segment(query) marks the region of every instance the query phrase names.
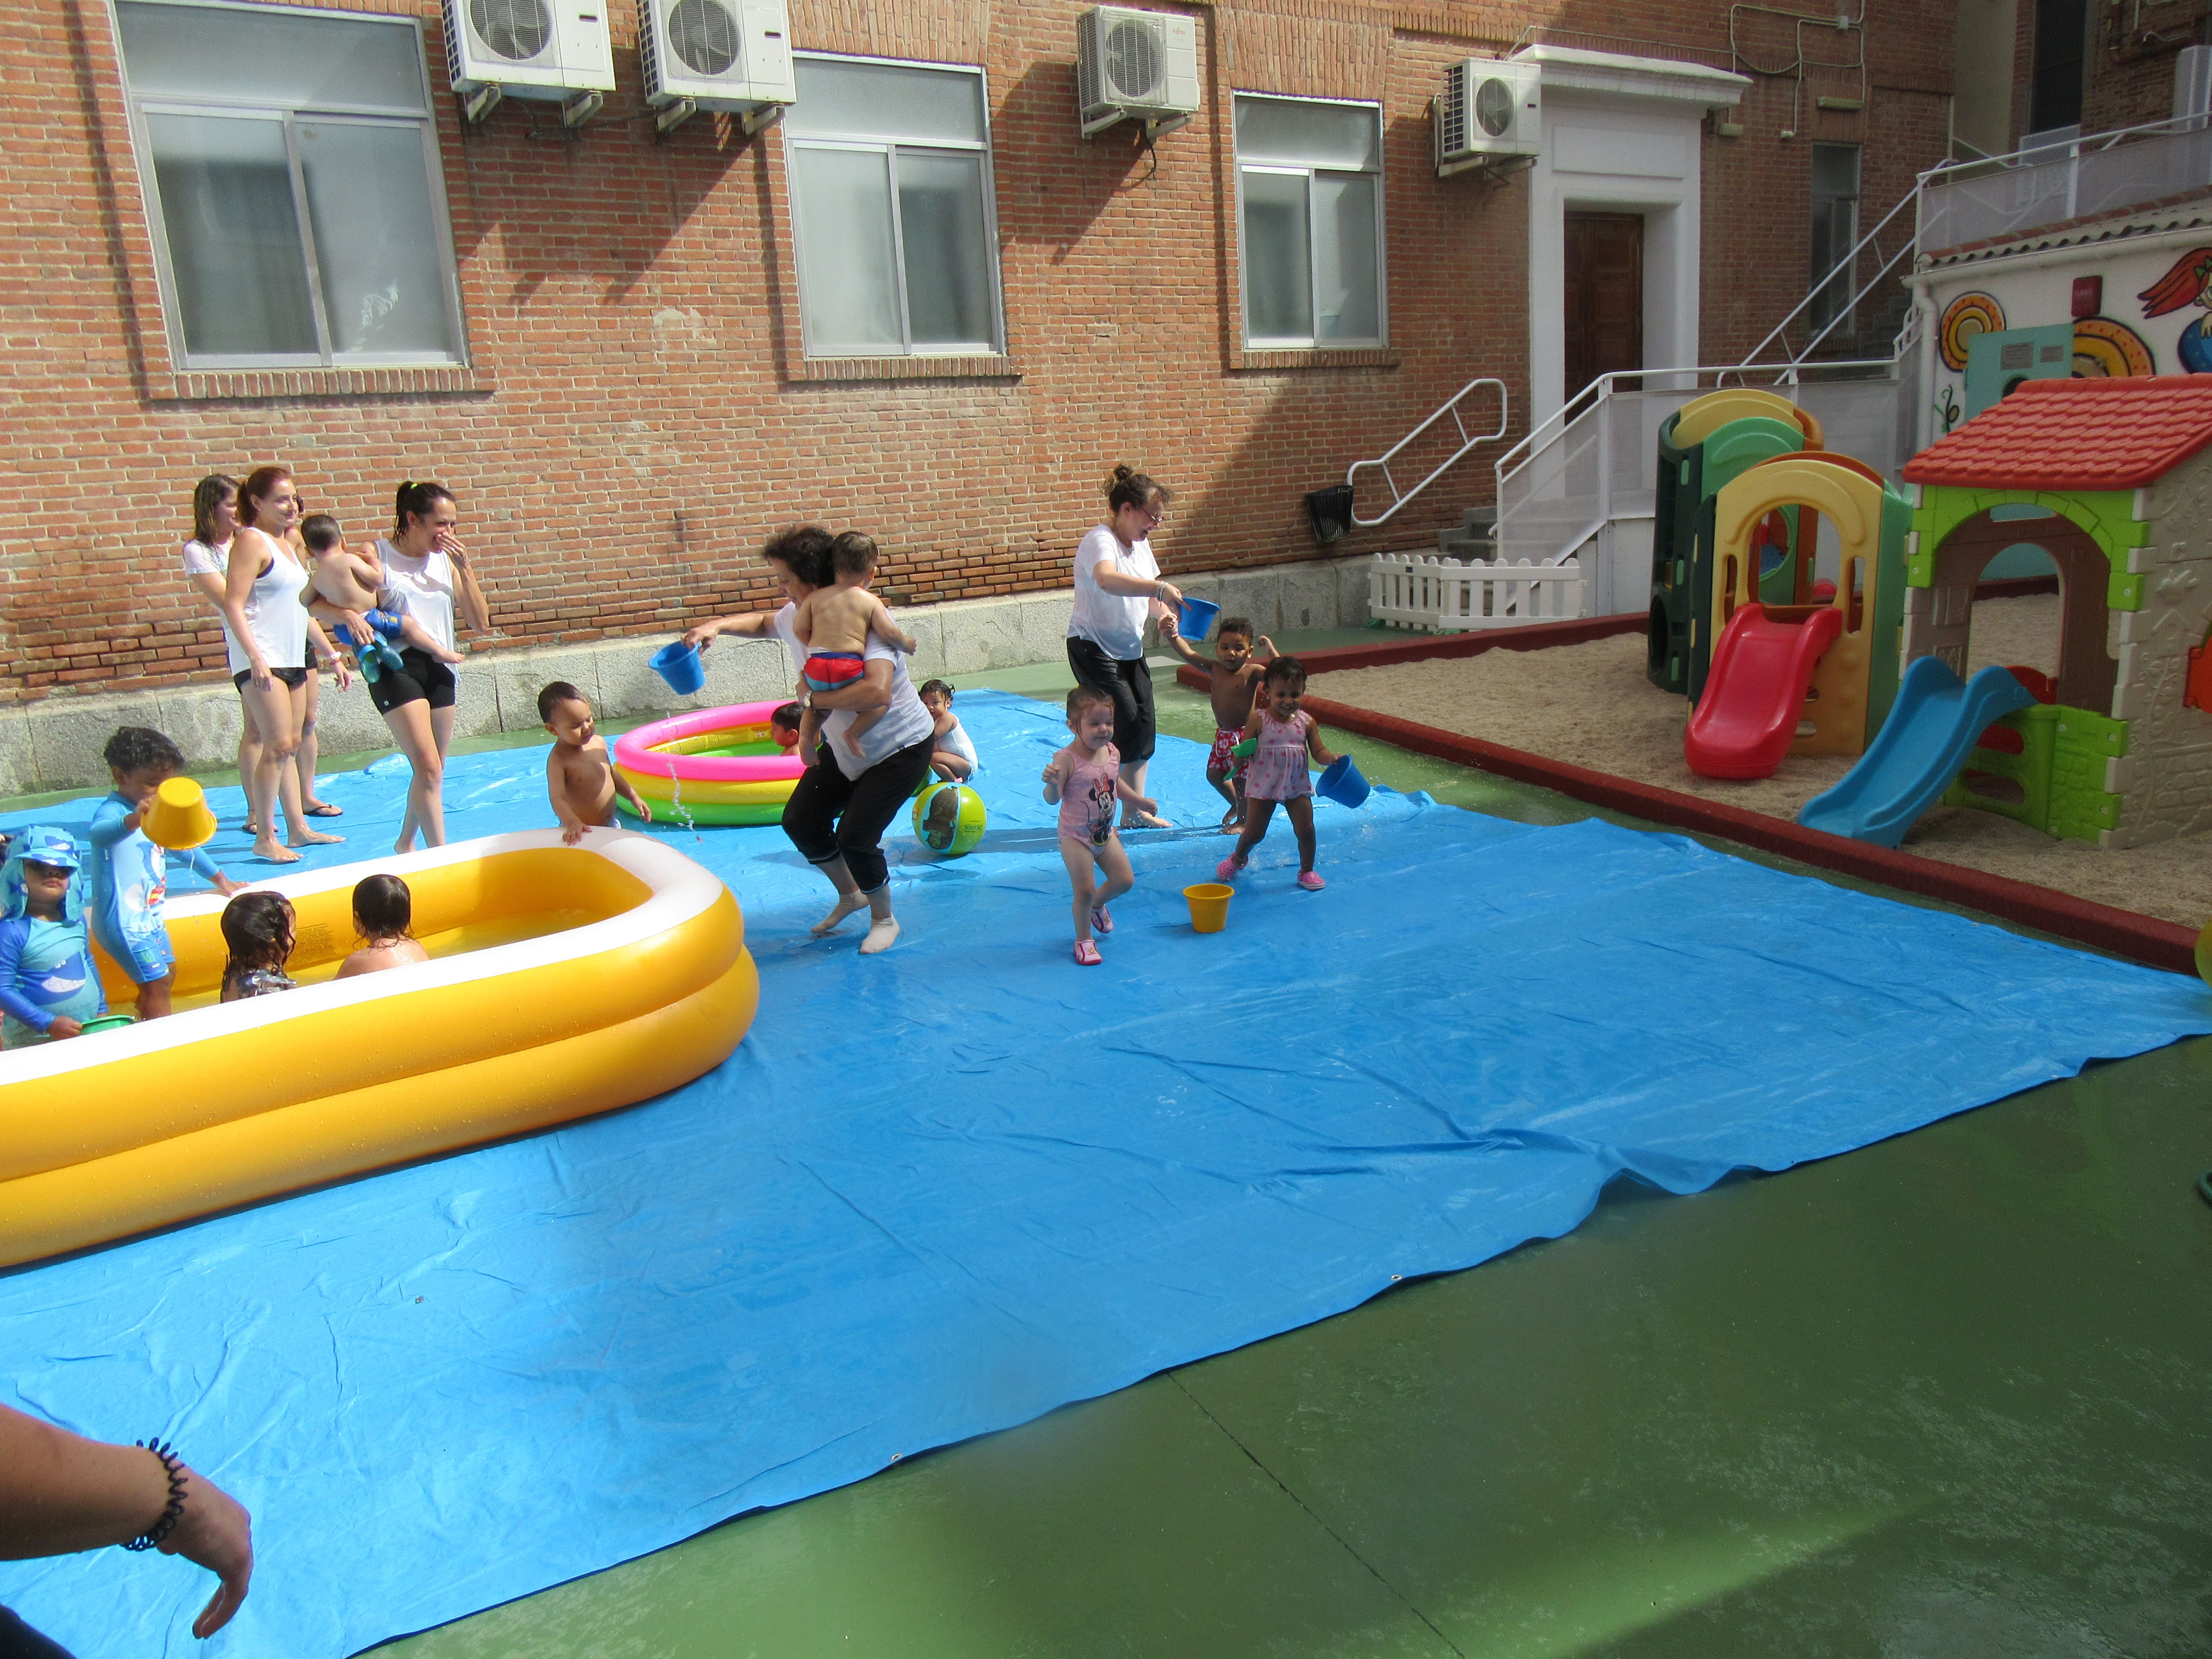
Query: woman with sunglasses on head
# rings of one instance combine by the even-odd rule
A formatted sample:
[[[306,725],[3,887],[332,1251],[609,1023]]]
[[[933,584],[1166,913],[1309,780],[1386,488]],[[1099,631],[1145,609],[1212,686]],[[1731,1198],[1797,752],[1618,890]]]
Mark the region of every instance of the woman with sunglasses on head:
[[[1078,683],[1103,690],[1114,703],[1114,744],[1133,793],[1141,797],[1156,736],[1152,683],[1145,656],[1144,630],[1147,621],[1157,617],[1170,630],[1182,594],[1176,586],[1161,579],[1148,536],[1164,521],[1170,493],[1166,487],[1125,465],[1115,466],[1107,493],[1112,518],[1085,533],[1074,560],[1075,602],[1066,642],[1069,663]],[[1121,828],[1165,828],[1170,823],[1124,799]]]

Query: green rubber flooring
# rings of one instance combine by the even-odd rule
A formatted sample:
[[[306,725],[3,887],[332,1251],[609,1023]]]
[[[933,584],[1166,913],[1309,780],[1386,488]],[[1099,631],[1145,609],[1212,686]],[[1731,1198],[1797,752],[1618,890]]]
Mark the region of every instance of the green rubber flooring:
[[[2091,1071],[1841,1158],[1678,1199],[1619,1183],[1582,1228],[1462,1273],[1407,1285],[1357,1310],[784,1508],[741,1517],[672,1548],[386,1647],[389,1659],[1290,1659],[1398,1655],[1531,1659],[2164,1659],[2212,1653],[2212,1212],[2193,1184],[2212,1159],[2212,1037]],[[1533,823],[1592,816],[1582,803],[1330,732],[1372,781]],[[1163,730],[1210,738],[1207,706],[1159,671]],[[960,681],[1055,697],[1069,683],[1062,664]]]

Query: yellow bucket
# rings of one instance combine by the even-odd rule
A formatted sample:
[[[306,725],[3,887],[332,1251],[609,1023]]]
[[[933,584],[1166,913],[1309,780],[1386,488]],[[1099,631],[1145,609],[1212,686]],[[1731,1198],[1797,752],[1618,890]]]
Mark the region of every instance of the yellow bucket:
[[[1216,933],[1224,930],[1230,901],[1235,890],[1230,885],[1215,883],[1204,883],[1186,887],[1182,891],[1189,908],[1194,932]]]
[[[191,778],[179,776],[165,779],[143,811],[140,824],[149,840],[171,851],[185,851],[199,847],[213,838],[218,828],[215,816],[206,804],[202,787]]]

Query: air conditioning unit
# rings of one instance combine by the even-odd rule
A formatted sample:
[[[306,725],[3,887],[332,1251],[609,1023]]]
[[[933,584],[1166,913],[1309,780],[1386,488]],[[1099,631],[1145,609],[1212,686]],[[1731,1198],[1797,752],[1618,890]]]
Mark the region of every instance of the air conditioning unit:
[[[1084,13],[1079,23],[1078,72],[1082,136],[1087,138],[1124,119],[1141,119],[1152,137],[1184,125],[1200,106],[1194,21],[1189,16],[1101,6]]]
[[[1471,58],[1445,70],[1443,90],[1432,106],[1437,171],[1440,177],[1477,167],[1503,170],[1531,164],[1540,149],[1540,66],[1535,64]]]
[[[577,125],[595,112],[616,84],[604,0],[443,0],[443,18],[450,80],[468,122],[482,121],[504,95],[560,101],[564,125]]]
[[[700,110],[743,114],[748,133],[770,125],[797,98],[786,0],[637,0],[641,51],[647,100],[659,113],[657,125],[665,132]]]

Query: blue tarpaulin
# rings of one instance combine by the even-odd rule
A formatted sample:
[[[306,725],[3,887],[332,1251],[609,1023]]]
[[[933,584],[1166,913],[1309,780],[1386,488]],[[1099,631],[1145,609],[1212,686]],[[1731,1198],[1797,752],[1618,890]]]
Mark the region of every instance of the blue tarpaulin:
[[[0,1597],[87,1658],[186,1652],[331,1659],[664,1546],[750,1508],[797,1499],[948,1443],[1353,1306],[1401,1278],[1462,1267],[1576,1225],[1623,1170],[1676,1193],[1835,1153],[2212,1025],[2204,986],[1595,821],[1534,829],[1378,790],[1360,811],[1316,807],[1326,892],[1301,892],[1286,823],[1257,853],[1220,935],[1194,935],[1180,892],[1223,855],[1200,745],[1164,738],[1152,791],[1188,829],[1133,837],[1139,879],[1094,969],[1071,963],[1067,884],[1036,774],[1066,733],[1055,707],[975,693],[960,708],[983,755],[991,834],[968,859],[933,861],[900,824],[890,837],[902,941],[881,958],[807,935],[829,893],[775,829],[665,832],[737,891],[763,977],[760,1017],[738,1053],[708,1077],[635,1109],[270,1203],[0,1279],[1,1398],[92,1436],[167,1436],[253,1510],[259,1561],[251,1597],[232,1628],[203,1649],[187,1631],[213,1580],[185,1562],[115,1552],[0,1567]],[[454,838],[547,823],[541,748],[459,757],[446,781]],[[389,846],[405,777],[388,763],[328,782],[352,842],[318,864]],[[213,849],[240,876],[252,872],[234,830]],[[82,821],[88,801],[6,820]]]

